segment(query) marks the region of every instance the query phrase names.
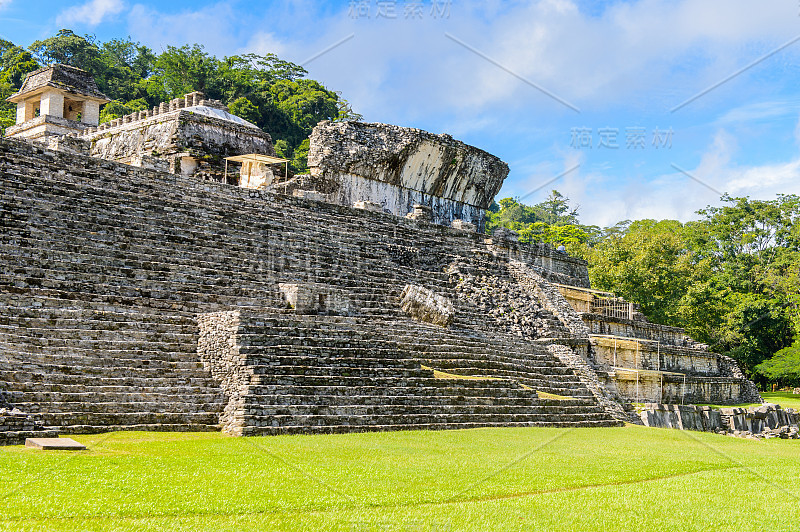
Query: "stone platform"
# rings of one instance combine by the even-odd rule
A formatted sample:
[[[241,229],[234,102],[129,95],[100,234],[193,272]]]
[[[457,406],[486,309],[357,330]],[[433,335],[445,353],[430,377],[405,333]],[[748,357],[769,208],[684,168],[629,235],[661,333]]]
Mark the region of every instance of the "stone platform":
[[[500,426],[606,426],[620,423],[605,403],[596,377],[571,365],[589,341],[573,335],[577,314],[567,316],[569,304],[547,300],[555,293],[545,275],[569,278],[577,263],[565,261],[560,273],[543,267],[560,261],[536,248],[502,247],[478,234],[383,213],[246,189],[40,148],[8,139],[0,141],[1,205],[0,270],[0,387],[11,403],[65,434],[125,429],[168,430],[226,430],[239,434]],[[520,287],[542,325],[524,334],[488,315],[484,305],[464,295],[454,265],[475,276]],[[454,318],[446,327],[416,320],[401,309],[405,286],[416,285],[452,302]],[[521,259],[537,275],[536,279],[511,264]],[[213,315],[229,316],[227,326],[218,329]],[[539,399],[538,391],[561,396],[562,401]]]

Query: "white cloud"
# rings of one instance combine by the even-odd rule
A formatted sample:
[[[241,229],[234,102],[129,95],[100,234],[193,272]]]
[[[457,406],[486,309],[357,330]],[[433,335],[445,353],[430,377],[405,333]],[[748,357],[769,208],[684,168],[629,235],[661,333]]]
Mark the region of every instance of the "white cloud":
[[[378,120],[411,121],[445,110],[472,123],[482,113],[491,114],[523,109],[539,113],[540,120],[574,113],[546,95],[445,36],[450,34],[521,76],[588,112],[616,105],[666,111],[796,35],[797,6],[780,3],[754,3],[748,0],[644,0],[614,3],[597,17],[581,11],[573,0],[543,0],[495,6],[488,17],[483,2],[453,2],[449,19],[434,19],[426,12],[421,20],[405,20],[401,9],[396,20],[379,19],[373,11],[370,17],[351,19],[346,8],[330,15],[312,11],[307,22],[319,31],[297,37],[289,34],[280,41],[292,61],[301,61],[353,32],[355,38],[309,65],[310,75],[344,92],[361,113]],[[737,86],[735,79],[696,101],[685,113],[716,101]],[[780,54],[797,54],[791,46]],[[250,46],[257,50],[259,42],[255,37]]]
[[[262,55],[272,53],[282,57],[287,48],[287,47],[281,40],[276,37],[274,33],[261,31],[252,36],[247,44],[243,49],[245,51]]]
[[[584,223],[605,226],[611,225],[625,219],[676,219],[684,222],[697,218],[696,211],[710,205],[719,205],[719,193],[727,193],[733,196],[747,196],[758,199],[774,199],[777,194],[800,194],[800,155],[787,161],[758,165],[741,165],[734,162],[739,149],[735,138],[724,130],[719,130],[701,158],[700,163],[694,168],[683,168],[691,177],[678,170],[647,180],[634,176],[620,182],[618,177],[601,173],[586,173],[581,169],[557,188],[574,201],[581,204],[581,219]]]
[[[143,42],[158,52],[169,45],[176,46],[202,44],[208,53],[220,56],[233,54],[238,46],[239,33],[245,27],[241,22],[241,17],[236,15],[231,5],[224,1],[203,7],[195,11],[186,10],[174,13],[164,13],[143,4],[135,4],[128,15],[128,30],[134,40]]]
[[[123,0],[90,0],[83,4],[70,7],[62,11],[57,17],[57,22],[62,25],[79,24],[85,24],[91,26],[95,26],[99,24],[107,18],[118,14],[124,10],[125,6]]]
[[[0,10],[1,10],[7,7],[11,4],[13,0],[0,0]]]

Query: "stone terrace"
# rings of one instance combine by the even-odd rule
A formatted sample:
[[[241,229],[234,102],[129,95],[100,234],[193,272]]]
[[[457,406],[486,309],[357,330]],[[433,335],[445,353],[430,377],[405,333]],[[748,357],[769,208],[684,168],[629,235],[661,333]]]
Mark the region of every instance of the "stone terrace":
[[[44,149],[10,139],[0,141],[2,180],[0,300],[0,385],[15,408],[42,416],[46,424],[70,433],[127,428],[174,430],[214,430],[222,425],[234,434],[520,425],[591,426],[617,424],[574,370],[553,353],[553,345],[584,350],[588,341],[565,337],[569,322],[541,306],[541,322],[550,324],[548,339],[531,341],[498,327],[479,307],[459,297],[456,283],[446,269],[454,263],[468,264],[474,273],[511,281],[508,258],[493,252],[481,235],[379,213],[243,189]],[[399,297],[406,284],[417,284],[453,300],[456,321],[448,328],[413,321],[400,310]],[[197,348],[206,315],[239,312],[237,328],[228,330],[230,358]],[[319,295],[320,307],[309,315],[288,308],[279,286],[294,283]],[[327,308],[323,300],[334,290],[347,305]],[[539,399],[537,390],[568,397],[561,401]],[[455,378],[451,375],[492,377],[488,380]]]

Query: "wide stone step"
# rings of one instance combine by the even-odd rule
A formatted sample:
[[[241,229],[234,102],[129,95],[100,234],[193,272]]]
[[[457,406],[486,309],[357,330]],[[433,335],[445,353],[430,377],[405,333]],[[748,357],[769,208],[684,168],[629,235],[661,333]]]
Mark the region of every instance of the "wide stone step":
[[[435,413],[437,414],[357,415],[289,415],[251,416],[245,415],[241,419],[246,426],[256,428],[261,426],[268,427],[291,426],[322,427],[339,425],[356,426],[413,424],[419,423],[432,424],[471,423],[530,423],[545,426],[550,423],[579,424],[585,422],[607,422],[611,419],[604,413],[568,414],[524,414],[495,416],[490,414]]]
[[[481,416],[489,418],[494,416],[512,418],[535,416],[540,419],[545,418],[563,418],[567,416],[577,416],[594,418],[601,417],[596,407],[581,405],[576,406],[520,405],[496,404],[460,404],[456,402],[420,402],[413,404],[406,401],[399,404],[388,402],[383,405],[338,404],[334,403],[327,405],[246,405],[236,418],[245,419],[256,417],[261,418],[293,416],[353,416],[357,417],[372,416],[398,416],[411,415],[415,416],[444,415]]]
[[[267,368],[259,367],[257,372],[253,372],[253,381],[259,383],[287,377],[304,377],[309,376],[314,379],[324,378],[371,379],[396,378],[432,377],[432,373],[428,370],[424,370],[419,367],[413,368],[400,368],[345,366],[346,367],[336,366],[314,365],[316,366],[271,366]]]
[[[43,430],[21,431],[10,430],[6,431],[0,430],[0,445],[20,445],[24,444],[26,439],[31,438],[57,438],[60,432],[50,429],[45,429]]]
[[[110,412],[44,412],[39,414],[47,427],[63,427],[87,425],[94,426],[104,426],[108,427],[119,426],[154,425],[181,425],[201,427],[218,425],[218,413],[200,413],[148,412],[144,411],[136,412],[113,412],[113,404],[108,404]]]
[[[219,396],[205,396],[206,402],[203,396],[198,396],[198,402],[185,402],[179,397],[145,393],[140,396],[133,394],[100,394],[90,393],[60,394],[56,393],[36,394],[22,394],[15,406],[33,413],[53,413],[66,412],[103,413],[110,412],[117,413],[170,412],[175,414],[192,413],[208,413],[217,414],[223,410],[224,406],[223,398]]]
[[[168,353],[191,353],[196,352],[196,340],[183,342],[167,341],[160,341],[156,338],[144,339],[116,339],[111,335],[104,339],[62,337],[60,332],[53,331],[51,336],[27,336],[23,334],[3,334],[0,338],[0,344],[16,346],[23,351],[27,346],[49,349],[56,348],[71,348],[83,350],[110,351],[146,351]]]
[[[296,394],[276,394],[246,395],[241,400],[245,408],[274,405],[284,406],[301,405],[309,406],[313,405],[322,406],[349,404],[365,406],[398,405],[413,405],[431,403],[461,404],[466,406],[475,405],[542,406],[553,406],[557,407],[578,406],[597,410],[597,403],[581,398],[572,398],[560,400],[537,399],[535,391],[521,390],[516,393],[509,392],[502,395],[497,394],[495,389],[472,389],[466,390],[470,395],[464,395],[465,390],[461,388],[431,388],[429,394],[424,388],[421,393],[417,388],[412,395],[406,388],[384,389],[385,394],[359,395],[359,389],[350,390],[346,393],[334,394],[310,393],[306,395]]]
[[[420,369],[420,364],[418,360],[408,358],[397,353],[391,353],[395,356],[383,356],[382,352],[380,357],[373,356],[374,352],[364,353],[362,356],[349,350],[341,353],[334,353],[322,351],[318,354],[312,354],[303,349],[295,351],[286,351],[291,354],[276,354],[271,352],[267,354],[248,354],[245,361],[246,365],[251,366],[247,368],[254,373],[270,373],[270,368],[274,366],[324,366],[345,368],[350,367],[363,367],[414,369]],[[299,351],[300,354],[292,354]]]
[[[197,390],[201,389],[216,388],[214,381],[207,375],[202,376],[177,374],[157,377],[137,377],[135,373],[117,377],[102,373],[92,374],[74,368],[72,374],[65,371],[0,370],[0,377],[5,384],[6,391],[13,391],[26,382],[31,386],[43,387],[54,385],[73,385],[97,388],[98,387],[119,386],[123,387],[189,389]]]
[[[538,422],[491,421],[475,423],[444,422],[440,423],[429,423],[404,420],[400,424],[370,425],[332,425],[324,426],[290,425],[279,427],[245,427],[241,429],[240,435],[247,436],[262,436],[271,435],[316,433],[323,434],[388,431],[429,430],[458,430],[499,427],[536,428],[571,428],[576,427],[587,428],[620,427],[620,422],[610,419],[597,421],[563,422],[555,421],[538,423]]]
[[[63,351],[46,349],[21,351],[3,346],[0,358],[0,367],[2,366],[4,357],[8,364],[23,364],[35,366],[66,366],[104,368],[120,368],[154,370],[173,372],[206,372],[203,365],[197,358],[197,354],[193,357],[187,356],[185,360],[168,360],[141,356],[142,352],[136,353],[138,357],[128,358],[104,351],[88,351],[88,355],[73,354]]]
[[[58,427],[58,432],[62,435],[98,434],[125,431],[175,432],[219,432],[222,428],[217,421],[206,423],[162,423],[158,422],[152,423],[105,424],[101,423],[97,424],[86,424],[70,423],[70,419],[66,418],[62,421],[67,424]]]
[[[112,362],[117,360],[150,361],[155,364],[159,362],[166,364],[176,363],[185,364],[194,364],[199,360],[196,351],[177,352],[165,350],[161,351],[149,351],[135,347],[126,349],[99,349],[95,347],[84,348],[57,346],[41,346],[22,343],[14,343],[6,341],[0,341],[0,362],[2,362],[2,353],[8,353],[9,357],[14,356],[31,357],[52,355],[55,360],[69,359],[69,357],[80,357],[90,359],[104,359]]]

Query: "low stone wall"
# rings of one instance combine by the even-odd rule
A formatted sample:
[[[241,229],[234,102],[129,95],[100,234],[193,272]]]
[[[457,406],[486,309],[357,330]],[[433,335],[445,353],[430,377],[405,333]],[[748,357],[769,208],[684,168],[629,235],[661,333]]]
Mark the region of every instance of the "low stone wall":
[[[618,369],[614,373],[614,379],[621,395],[631,402],[705,403],[724,404],[734,404],[746,402],[761,402],[760,396],[753,399],[747,392],[745,385],[746,380],[727,377],[694,377],[688,376],[684,379],[683,375],[672,373],[644,372],[638,372],[638,379],[636,370],[627,371]]]
[[[706,351],[702,351],[694,349],[679,349],[672,346],[660,346],[654,342],[644,341],[638,342],[633,337],[629,340],[612,338],[592,337],[593,354],[597,363],[612,366],[654,371],[680,372],[688,375],[709,376],[732,376],[721,371],[720,355]]]
[[[688,337],[683,329],[662,325],[640,320],[629,320],[618,318],[610,319],[599,314],[583,313],[581,316],[593,335],[609,335],[656,341],[666,345],[695,348],[701,348],[705,346]]]
[[[798,426],[800,415],[792,409],[783,409],[780,405],[768,404],[747,408],[730,408],[716,409],[706,406],[656,404],[647,404],[647,408],[640,413],[641,418],[645,425],[653,427],[710,432],[744,437],[796,439],[800,438],[800,430]]]
[[[508,236],[495,234],[487,243],[494,254],[506,260],[523,262],[529,267],[548,281],[552,283],[588,288],[590,284],[588,273],[588,265],[586,261],[555,250],[551,245],[544,243],[521,243],[516,240],[517,236],[515,232]]]
[[[227,433],[237,434],[235,414],[241,409],[241,404],[244,394],[244,389],[249,381],[245,366],[245,357],[240,355],[237,337],[240,324],[240,311],[223,311],[197,315],[197,320],[200,331],[198,340],[197,353],[205,368],[220,385],[228,401],[223,412],[220,416],[220,424]]]

